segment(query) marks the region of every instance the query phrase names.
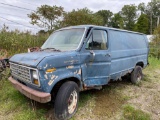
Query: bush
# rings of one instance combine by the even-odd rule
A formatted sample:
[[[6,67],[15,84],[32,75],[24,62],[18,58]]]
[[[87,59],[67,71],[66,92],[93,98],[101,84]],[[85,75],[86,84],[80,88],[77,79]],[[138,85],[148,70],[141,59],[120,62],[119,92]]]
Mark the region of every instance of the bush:
[[[9,31],[8,31],[7,27],[3,26],[5,27],[1,29],[0,34],[0,48],[3,49],[7,50],[8,54],[8,56],[11,56],[17,53],[27,52],[27,49],[31,47],[38,47],[42,46],[42,45],[48,37],[49,35],[48,33],[44,34],[37,34],[35,35],[31,34],[32,33],[28,31],[24,32],[20,32],[19,30]]]

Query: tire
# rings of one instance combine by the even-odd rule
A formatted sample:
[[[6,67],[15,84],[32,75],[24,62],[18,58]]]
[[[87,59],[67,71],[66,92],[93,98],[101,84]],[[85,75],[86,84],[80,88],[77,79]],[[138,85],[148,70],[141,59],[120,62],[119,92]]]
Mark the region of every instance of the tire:
[[[133,84],[137,84],[141,81],[143,77],[142,68],[141,66],[136,66],[131,74],[131,81]]]
[[[66,120],[72,117],[75,113],[77,111],[79,99],[79,90],[78,86],[75,82],[69,81],[70,82],[65,82],[60,88],[57,94],[54,105],[54,114],[56,119],[59,120]]]

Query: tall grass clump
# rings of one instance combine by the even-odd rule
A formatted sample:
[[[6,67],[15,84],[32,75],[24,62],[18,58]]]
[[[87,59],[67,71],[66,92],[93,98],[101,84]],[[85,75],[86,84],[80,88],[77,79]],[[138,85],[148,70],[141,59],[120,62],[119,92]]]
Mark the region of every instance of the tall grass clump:
[[[0,30],[0,48],[3,49],[7,50],[8,51],[8,55],[11,56],[17,53],[27,52],[27,49],[31,47],[38,47],[42,46],[42,45],[48,37],[50,35],[46,33],[37,34],[35,35],[31,34],[31,32],[30,31],[22,32],[18,30],[10,31],[8,31],[7,27],[3,26],[5,27]]]

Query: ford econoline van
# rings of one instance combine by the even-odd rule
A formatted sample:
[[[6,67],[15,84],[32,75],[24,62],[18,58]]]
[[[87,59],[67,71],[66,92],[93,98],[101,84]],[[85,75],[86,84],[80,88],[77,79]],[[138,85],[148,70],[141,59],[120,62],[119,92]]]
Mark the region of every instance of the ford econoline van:
[[[88,25],[82,25],[80,26],[75,26],[63,28],[52,33],[50,36],[42,46],[39,51],[27,53],[17,54],[10,58],[10,62],[11,76],[9,79],[13,86],[23,94],[29,98],[33,100],[37,101],[41,103],[46,103],[52,101],[54,102],[54,113],[56,118],[62,120],[71,118],[77,110],[79,98],[79,92],[90,89],[100,89],[104,85],[108,84],[109,80],[117,80],[126,75],[130,74],[132,83],[137,83],[143,78],[142,69],[146,67],[148,63],[148,53],[149,51],[147,38],[145,34],[129,31],[117,29],[107,27]]]

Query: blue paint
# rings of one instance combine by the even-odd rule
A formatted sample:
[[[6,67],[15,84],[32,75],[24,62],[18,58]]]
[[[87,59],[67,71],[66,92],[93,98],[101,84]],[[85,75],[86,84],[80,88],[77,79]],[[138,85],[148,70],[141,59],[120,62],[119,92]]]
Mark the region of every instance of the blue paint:
[[[85,28],[85,33],[82,40],[78,46],[77,50],[57,52],[58,51],[48,50],[29,53],[17,54],[10,58],[10,62],[11,62],[32,68],[38,69],[39,79],[40,83],[40,87],[35,86],[24,81],[23,81],[27,86],[37,90],[45,92],[50,93],[55,85],[60,81],[71,78],[76,78],[80,83],[80,89],[82,90],[88,87],[92,87],[96,86],[105,85],[112,79],[116,80],[129,73],[133,70],[137,63],[141,62],[144,66],[142,67],[146,67],[148,62],[148,54],[149,50],[148,45],[148,41],[146,35],[139,33],[122,30],[115,29],[111,28],[98,26],[85,25],[83,26],[77,26],[60,29],[62,30],[76,28]],[[107,40],[106,49],[102,50],[87,50],[86,48],[88,40],[92,34],[94,30],[98,30],[102,30],[106,32]],[[46,69],[47,70],[53,68],[57,70],[51,73],[46,73]],[[90,32],[88,33],[89,28]]]

